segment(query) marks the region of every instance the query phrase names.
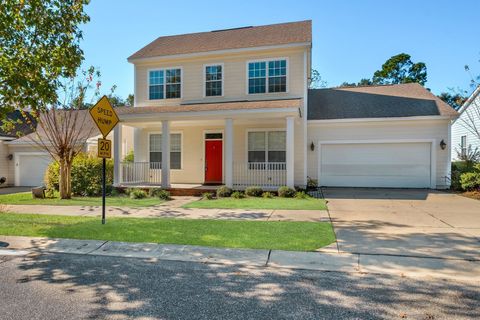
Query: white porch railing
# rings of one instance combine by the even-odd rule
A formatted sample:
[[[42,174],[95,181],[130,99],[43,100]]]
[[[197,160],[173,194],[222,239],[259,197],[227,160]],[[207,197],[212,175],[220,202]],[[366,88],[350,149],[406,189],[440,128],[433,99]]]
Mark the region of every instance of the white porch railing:
[[[245,188],[249,186],[257,186],[266,189],[275,189],[286,184],[286,164],[282,162],[260,162],[238,163],[233,162],[233,188]]]
[[[161,184],[161,162],[121,162],[121,176],[120,183],[125,184]]]

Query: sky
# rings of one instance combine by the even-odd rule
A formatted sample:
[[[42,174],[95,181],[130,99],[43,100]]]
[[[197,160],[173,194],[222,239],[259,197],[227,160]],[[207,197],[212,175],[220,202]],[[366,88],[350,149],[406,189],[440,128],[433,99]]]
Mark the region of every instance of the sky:
[[[480,0],[406,0],[398,1],[376,0],[338,0],[252,1],[248,0],[234,1],[216,1],[198,0],[192,1],[134,0],[93,0],[85,9],[92,20],[83,26],[84,36],[81,46],[85,54],[84,67],[92,65],[99,68],[102,74],[102,88],[107,91],[113,84],[117,86],[115,93],[123,98],[133,92],[133,65],[127,62],[127,57],[160,36],[206,31],[246,26],[252,26],[311,19],[313,26],[312,64],[319,72],[329,88],[345,82],[357,82],[362,78],[370,78],[389,57],[403,52],[410,54],[414,62],[425,62],[427,66],[428,80],[426,85],[433,93],[438,94],[451,88],[469,89],[470,77],[463,68],[469,64],[473,74],[480,74],[480,56],[479,25]]]

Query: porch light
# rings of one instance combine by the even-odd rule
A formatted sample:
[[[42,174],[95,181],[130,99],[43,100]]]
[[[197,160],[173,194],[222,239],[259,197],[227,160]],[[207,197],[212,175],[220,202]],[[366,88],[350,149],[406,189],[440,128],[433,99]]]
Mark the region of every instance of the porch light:
[[[314,151],[315,147],[313,140],[310,145],[311,152],[312,151]]]
[[[442,139],[440,143],[440,147],[442,150],[446,150],[445,149],[447,145],[443,139]]]
[[[12,160],[13,158],[13,154],[9,154],[7,157],[8,160]]]

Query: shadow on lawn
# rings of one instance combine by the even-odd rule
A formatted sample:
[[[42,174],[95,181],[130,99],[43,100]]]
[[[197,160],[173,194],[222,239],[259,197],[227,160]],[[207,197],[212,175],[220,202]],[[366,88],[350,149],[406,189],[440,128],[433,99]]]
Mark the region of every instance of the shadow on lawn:
[[[414,281],[389,277],[360,276],[343,273],[310,272],[265,268],[232,267],[202,264],[78,255],[47,254],[27,258],[18,265],[22,276],[16,280],[18,286],[33,281],[37,281],[54,286],[57,291],[69,296],[78,294],[87,307],[85,311],[90,319],[107,318],[188,319],[238,319],[267,318],[317,319],[324,318],[351,319],[400,318],[404,313],[407,318],[425,319],[450,318],[480,318],[478,303],[480,296],[477,286],[470,284],[457,284],[446,282]],[[38,312],[42,312],[40,303],[31,303],[27,308],[38,308]]]

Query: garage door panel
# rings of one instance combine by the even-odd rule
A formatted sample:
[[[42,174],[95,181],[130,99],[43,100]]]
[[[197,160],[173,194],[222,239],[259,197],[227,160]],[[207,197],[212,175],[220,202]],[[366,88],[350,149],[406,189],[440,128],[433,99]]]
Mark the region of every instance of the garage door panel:
[[[18,171],[19,175],[18,184],[20,186],[39,186],[44,184],[44,176],[51,159],[48,155],[34,154],[23,154],[18,156]]]
[[[320,185],[327,186],[356,187],[404,187],[423,188],[430,187],[431,162],[430,157],[430,143],[359,143],[357,144],[329,144],[321,146],[320,155]]]

